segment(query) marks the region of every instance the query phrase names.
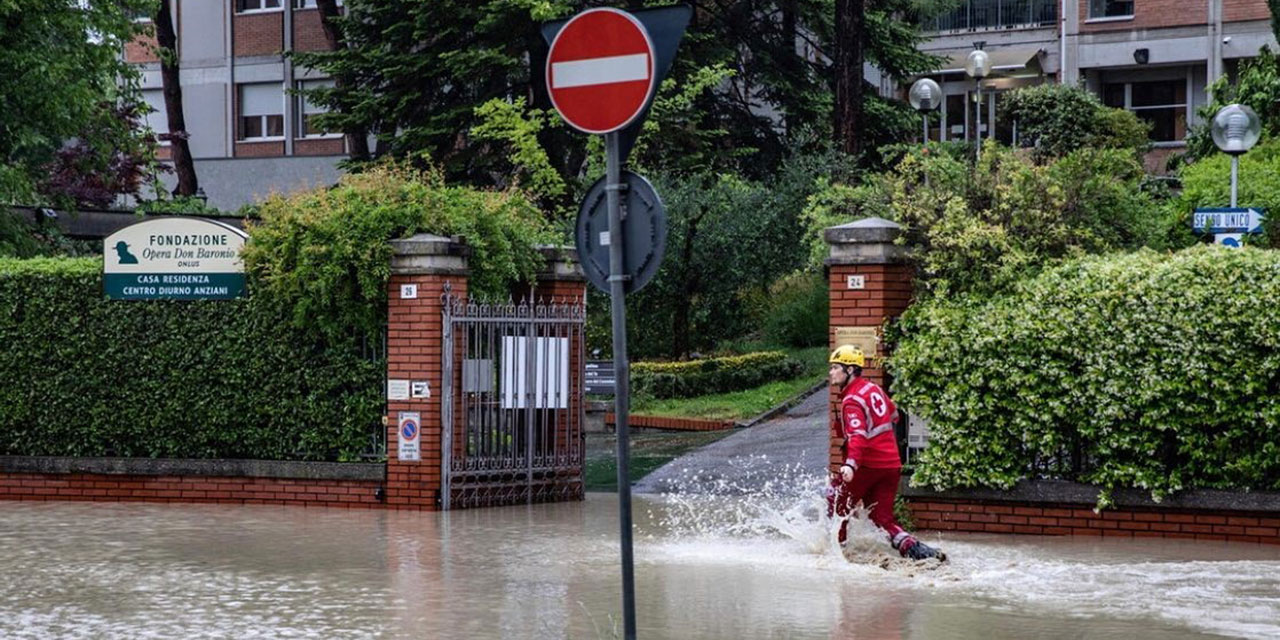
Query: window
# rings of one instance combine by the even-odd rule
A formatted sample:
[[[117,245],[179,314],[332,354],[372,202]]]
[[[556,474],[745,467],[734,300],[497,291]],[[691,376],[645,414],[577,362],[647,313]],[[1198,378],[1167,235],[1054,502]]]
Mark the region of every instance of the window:
[[[293,9],[313,9],[317,8],[317,4],[316,0],[293,0]],[[339,8],[343,6],[343,0],[337,0],[336,4]]]
[[[169,133],[166,108],[162,90],[158,89],[142,90],[142,97],[150,112],[144,115],[144,123],[159,136]],[[160,143],[167,145],[167,140]]]
[[[1138,118],[1151,124],[1150,139],[1154,142],[1180,142],[1187,137],[1187,95],[1185,78],[1175,80],[1122,83],[1110,83],[1103,86],[1103,103],[1110,107],[1123,108],[1132,111]]]
[[[283,115],[283,93],[281,85],[273,83],[240,85],[239,122],[240,120],[239,139],[244,140],[282,138],[284,134]]]
[[[1134,0],[1090,0],[1089,7],[1089,18],[1092,19],[1116,17],[1132,17],[1134,14]]]
[[[237,12],[244,13],[244,12],[267,11],[282,9],[282,0],[237,0]]]
[[[297,138],[324,136],[329,133],[316,127],[314,123],[314,116],[327,112],[326,108],[311,102],[306,95],[296,95],[296,108],[298,128]],[[295,89],[302,91],[323,88],[331,88],[335,85],[333,80],[311,80],[298,82]]]

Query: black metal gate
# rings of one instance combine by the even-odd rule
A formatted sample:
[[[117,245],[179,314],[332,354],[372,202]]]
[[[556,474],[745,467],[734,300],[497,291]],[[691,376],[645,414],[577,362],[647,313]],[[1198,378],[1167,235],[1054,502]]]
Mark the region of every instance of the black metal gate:
[[[443,325],[442,446],[442,492],[444,509],[581,499],[583,492],[584,433],[583,372],[585,361],[585,307],[582,300],[499,304],[468,302],[446,294]]]

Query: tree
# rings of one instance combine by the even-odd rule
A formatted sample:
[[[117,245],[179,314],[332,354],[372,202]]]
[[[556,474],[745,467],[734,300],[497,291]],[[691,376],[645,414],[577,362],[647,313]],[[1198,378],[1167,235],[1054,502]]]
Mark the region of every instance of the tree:
[[[156,36],[161,64],[161,76],[169,131],[161,135],[161,139],[169,141],[177,184],[173,194],[177,196],[193,196],[197,193],[198,182],[188,141],[190,136],[186,129],[179,69],[179,59],[171,9],[169,0],[160,0],[153,22],[156,28]]]
[[[51,3],[44,0],[11,0],[0,4],[0,19],[5,37],[0,38],[0,110],[6,122],[0,130],[0,202],[72,201],[73,197],[55,190],[61,181],[46,179],[59,161],[59,151],[68,146],[78,148],[74,165],[91,171],[109,171],[122,149],[130,149],[145,136],[134,118],[122,116],[138,109],[137,73],[118,53],[138,30],[130,15],[149,15],[154,7],[149,0],[127,0]],[[122,189],[137,189],[126,180],[115,183]]]
[[[321,25],[330,51],[340,51],[347,48],[347,43],[337,23],[341,14],[337,5],[337,0],[316,0],[321,19]],[[368,130],[352,123],[351,128],[343,131],[351,160],[360,161],[369,159]],[[334,76],[336,95],[344,95],[354,83],[349,73],[338,70]]]
[[[860,156],[863,150],[862,124],[865,87],[863,64],[863,39],[865,35],[865,0],[836,0],[835,61],[834,65],[835,85],[835,141],[841,151],[855,157]]]
[[[1245,59],[1241,62],[1234,85],[1225,76],[1214,82],[1209,88],[1211,99],[1209,103],[1197,109],[1200,124],[1194,127],[1188,137],[1187,158],[1196,160],[1218,153],[1210,132],[1212,119],[1221,108],[1233,103],[1241,103],[1253,109],[1262,121],[1264,138],[1280,136],[1280,104],[1275,100],[1280,94],[1280,56],[1264,46],[1257,57]]]

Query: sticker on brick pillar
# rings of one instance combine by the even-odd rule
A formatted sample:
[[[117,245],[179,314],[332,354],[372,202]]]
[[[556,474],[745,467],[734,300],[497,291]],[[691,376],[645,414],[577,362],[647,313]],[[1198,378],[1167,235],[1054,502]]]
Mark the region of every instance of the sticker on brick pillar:
[[[863,352],[869,359],[877,356],[879,342],[878,329],[874,327],[836,327],[834,334],[834,343],[831,348],[846,344],[854,346]]]
[[[399,412],[398,444],[398,459],[402,461],[420,461],[420,436],[421,424],[419,412]]]
[[[847,275],[847,289],[854,290],[860,290],[865,288],[865,276],[861,275]]]
[[[415,399],[427,399],[431,397],[429,382],[425,381],[413,381],[411,384],[411,397]]]
[[[410,385],[409,380],[397,379],[388,379],[387,384],[387,400],[407,400],[410,396]]]

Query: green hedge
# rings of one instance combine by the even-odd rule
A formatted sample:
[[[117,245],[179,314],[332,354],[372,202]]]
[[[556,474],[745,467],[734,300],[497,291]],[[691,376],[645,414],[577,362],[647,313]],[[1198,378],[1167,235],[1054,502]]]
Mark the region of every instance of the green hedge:
[[[631,366],[631,385],[634,392],[658,399],[691,397],[749,389],[772,381],[793,378],[803,373],[803,364],[781,352],[774,351],[679,362],[638,362]]]
[[[968,296],[912,307],[899,323],[901,335],[890,363],[896,381],[893,391],[900,404],[930,421],[932,438],[912,482],[940,488],[982,486],[1008,488],[1024,477],[1061,477],[1102,485],[1101,506],[1108,504],[1110,488],[1147,488],[1155,498],[1189,488],[1280,489],[1280,252],[1253,249],[1235,250],[1204,246],[1168,255],[1149,251],[1070,261],[1019,284],[1013,293],[992,298]]]
[[[102,298],[101,259],[0,260],[0,350],[0,455],[35,455],[350,460],[369,450],[382,408],[381,391],[385,365],[352,352],[324,346],[307,333],[289,328],[288,317],[262,297],[230,301],[107,301]]]

